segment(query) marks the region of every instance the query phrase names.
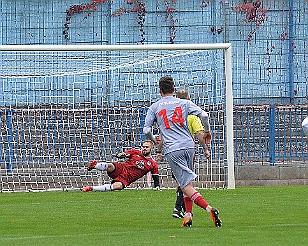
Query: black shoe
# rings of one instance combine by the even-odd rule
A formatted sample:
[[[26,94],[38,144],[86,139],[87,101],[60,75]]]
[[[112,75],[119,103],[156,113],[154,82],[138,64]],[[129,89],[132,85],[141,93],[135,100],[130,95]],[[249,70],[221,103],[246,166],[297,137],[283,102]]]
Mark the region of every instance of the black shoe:
[[[178,210],[175,208],[174,208],[172,216],[175,218],[183,218],[184,216],[183,212]]]

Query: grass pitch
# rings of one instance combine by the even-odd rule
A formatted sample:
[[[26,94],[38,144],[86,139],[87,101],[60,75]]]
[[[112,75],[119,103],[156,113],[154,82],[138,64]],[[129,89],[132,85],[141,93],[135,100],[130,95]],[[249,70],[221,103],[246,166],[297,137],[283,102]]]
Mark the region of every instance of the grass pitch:
[[[0,193],[0,245],[92,245],[118,245],[122,246],[131,245],[177,245],[270,245],[308,245],[308,201],[308,186],[285,186],[283,187],[238,187],[234,190],[199,190],[206,200],[213,206],[220,210],[220,217],[223,223],[222,228],[216,228],[206,212],[194,205],[193,227],[189,228],[181,228],[182,219],[176,219],[171,216],[175,200],[175,190],[154,191],[150,190],[127,190],[103,193],[99,192],[50,192],[28,193]]]

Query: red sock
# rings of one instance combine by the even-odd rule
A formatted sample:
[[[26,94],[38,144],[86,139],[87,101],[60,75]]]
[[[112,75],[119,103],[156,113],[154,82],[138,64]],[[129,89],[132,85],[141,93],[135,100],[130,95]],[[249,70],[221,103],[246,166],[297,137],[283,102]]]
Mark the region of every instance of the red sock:
[[[191,200],[192,199],[184,195],[184,196],[185,212],[188,213],[192,213],[192,211],[193,201]]]
[[[206,209],[206,208],[209,204],[207,203],[199,192],[195,192],[192,196],[191,199],[196,205],[204,209]]]

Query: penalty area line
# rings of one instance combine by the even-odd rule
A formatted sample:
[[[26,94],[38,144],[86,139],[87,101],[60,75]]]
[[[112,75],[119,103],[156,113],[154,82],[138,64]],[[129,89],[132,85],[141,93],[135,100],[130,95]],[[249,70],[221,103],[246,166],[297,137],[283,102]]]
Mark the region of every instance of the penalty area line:
[[[11,237],[0,237],[0,244],[1,246],[1,242],[15,241],[31,239],[39,239],[58,238],[56,239],[62,238],[66,238],[75,237],[73,238],[80,237],[99,236],[112,236],[121,235],[130,234],[133,232],[131,231],[124,231],[120,232],[109,232],[93,233],[73,234],[65,234],[49,235],[31,236]],[[151,230],[151,232],[159,232],[165,230],[170,230],[168,229],[158,229],[156,230]],[[149,231],[146,229],[141,231],[140,230],[137,232],[141,233],[143,232],[147,233]]]

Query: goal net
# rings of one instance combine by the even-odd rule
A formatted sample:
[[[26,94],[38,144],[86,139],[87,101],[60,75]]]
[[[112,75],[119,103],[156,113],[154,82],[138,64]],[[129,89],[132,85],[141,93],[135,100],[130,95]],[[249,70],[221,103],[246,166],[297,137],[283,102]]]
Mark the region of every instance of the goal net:
[[[158,87],[158,79],[167,74],[174,78],[177,89],[188,89],[192,101],[209,112],[212,134],[212,141],[209,146],[212,155],[208,160],[203,156],[202,149],[197,143],[195,168],[198,178],[194,181],[197,188],[234,188],[233,137],[231,63],[231,44],[179,45],[73,45],[69,46],[39,45],[0,45],[0,80],[0,128],[0,188],[2,192],[9,191],[70,190],[79,189],[87,185],[96,185],[111,181],[106,173],[93,170],[89,173],[86,168],[90,160],[95,159],[102,161],[115,161],[115,154],[131,148],[139,148],[145,137],[142,131],[147,108],[160,98]],[[167,162],[159,162],[160,180],[162,188],[172,188],[176,187]],[[149,188],[153,184],[148,174],[127,188]]]

